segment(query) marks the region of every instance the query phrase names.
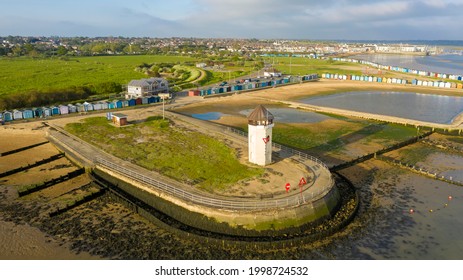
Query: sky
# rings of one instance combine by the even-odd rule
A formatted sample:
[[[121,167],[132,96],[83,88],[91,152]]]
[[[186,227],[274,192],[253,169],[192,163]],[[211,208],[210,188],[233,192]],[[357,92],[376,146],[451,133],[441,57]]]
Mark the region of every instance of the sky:
[[[337,0],[208,0],[62,0],[0,0],[0,36],[62,36],[66,37],[79,36],[91,37],[106,36],[143,37],[251,38],[266,39],[350,40],[463,40],[463,0]]]

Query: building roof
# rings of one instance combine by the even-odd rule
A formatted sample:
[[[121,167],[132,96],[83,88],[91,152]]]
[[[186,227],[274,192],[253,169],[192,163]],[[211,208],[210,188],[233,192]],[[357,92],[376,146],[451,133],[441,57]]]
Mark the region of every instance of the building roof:
[[[166,80],[162,78],[158,78],[152,77],[153,78],[145,79],[135,80],[131,80],[128,85],[128,86],[132,86],[139,87],[148,86],[153,84],[156,83],[160,84],[161,83],[167,83],[167,80]]]
[[[260,105],[259,105],[249,114],[248,119],[249,124],[259,125],[264,124],[269,124],[273,123],[274,117],[264,106]]]
[[[119,113],[116,113],[114,114],[111,115],[117,118],[127,118],[127,115]]]
[[[266,72],[278,73],[282,72],[280,71],[275,68],[267,68],[263,70]]]

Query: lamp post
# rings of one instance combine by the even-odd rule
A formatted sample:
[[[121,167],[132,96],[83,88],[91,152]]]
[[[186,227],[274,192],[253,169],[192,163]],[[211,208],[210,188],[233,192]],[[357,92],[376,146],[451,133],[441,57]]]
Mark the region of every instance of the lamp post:
[[[162,97],[163,103],[163,121],[165,118],[165,97],[164,99],[165,96]]]

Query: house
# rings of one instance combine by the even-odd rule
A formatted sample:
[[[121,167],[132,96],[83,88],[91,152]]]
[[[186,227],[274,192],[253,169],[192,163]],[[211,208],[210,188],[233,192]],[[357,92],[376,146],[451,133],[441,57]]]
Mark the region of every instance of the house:
[[[127,117],[127,115],[119,113],[114,113],[116,114],[112,114],[112,121],[115,125],[119,126],[123,126],[128,124]]]
[[[128,84],[127,94],[126,95],[126,99],[142,97],[153,94],[161,92],[165,92],[169,90],[168,83],[167,79],[159,78],[153,78],[155,77],[147,79],[133,80]]]
[[[265,69],[264,72],[264,77],[281,77],[282,75],[282,73],[276,69],[274,68],[268,68],[270,69]]]

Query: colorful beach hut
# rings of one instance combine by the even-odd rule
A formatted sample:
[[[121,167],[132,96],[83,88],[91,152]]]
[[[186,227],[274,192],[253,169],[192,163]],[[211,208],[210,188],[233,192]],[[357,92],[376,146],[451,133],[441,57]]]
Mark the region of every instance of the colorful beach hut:
[[[33,110],[31,109],[26,109],[24,110],[23,111],[23,118],[26,119],[30,119],[35,117],[35,114]]]
[[[41,108],[36,108],[32,109],[34,110],[35,117],[43,117],[43,109]]]
[[[59,110],[59,111],[61,115],[65,115],[69,114],[69,107],[66,105],[60,105],[58,106]]]
[[[94,109],[93,104],[92,104],[88,102],[84,102],[83,105],[84,107],[84,111],[93,111]]]
[[[9,111],[4,111],[3,114],[3,120],[8,122],[13,121],[13,113]]]
[[[13,119],[16,120],[23,119],[23,112],[20,110],[15,109],[14,111],[13,109]]]
[[[48,107],[44,107],[42,108],[43,114],[42,112],[43,117],[48,117],[52,116],[52,109]]]
[[[77,112],[77,108],[76,106],[72,104],[68,104],[67,107],[68,105],[68,112],[71,113],[75,113]]]
[[[136,99],[129,99],[128,102],[128,106],[135,106],[136,104]]]
[[[52,110],[52,114],[55,115],[59,115],[60,114],[60,110],[59,107],[55,106],[51,108]]]

